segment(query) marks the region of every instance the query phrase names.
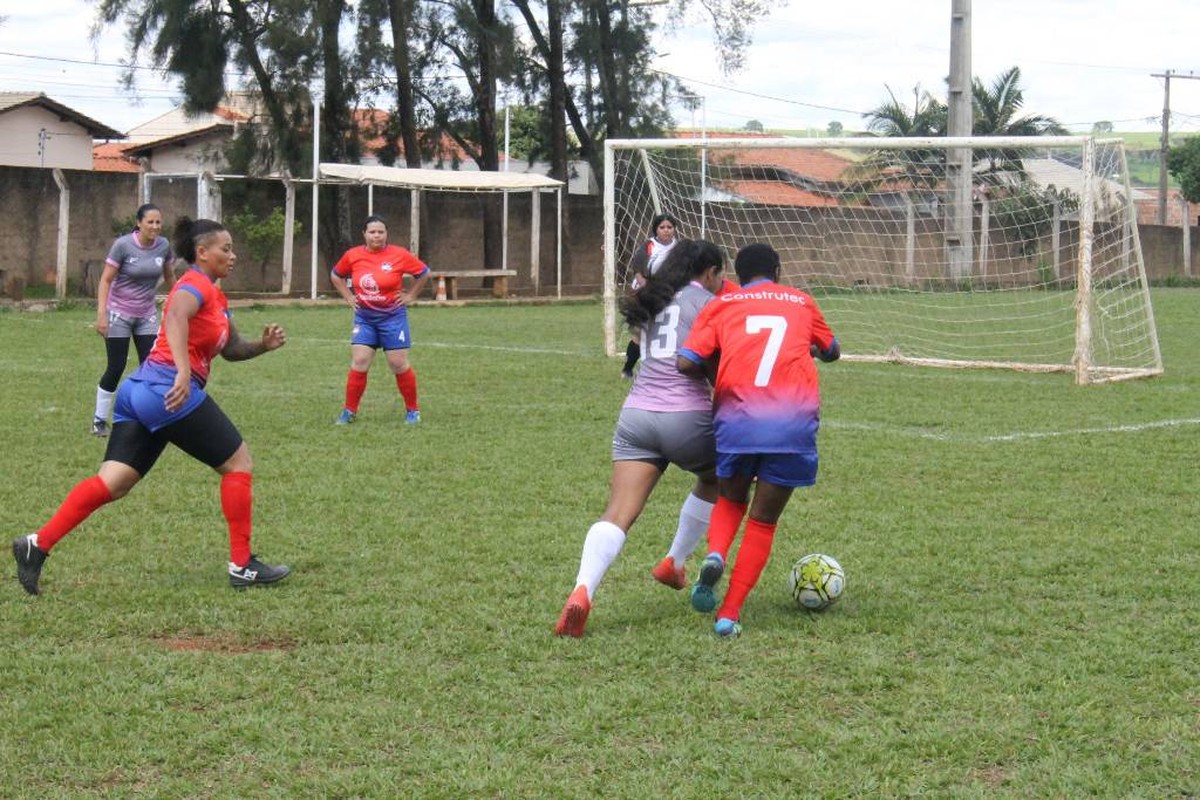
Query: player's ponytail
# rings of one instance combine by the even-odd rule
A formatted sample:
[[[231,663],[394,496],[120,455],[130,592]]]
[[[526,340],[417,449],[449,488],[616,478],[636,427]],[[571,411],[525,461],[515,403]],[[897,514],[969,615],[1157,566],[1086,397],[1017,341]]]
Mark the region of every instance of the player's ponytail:
[[[197,243],[201,243],[213,234],[227,230],[225,226],[218,222],[208,219],[192,220],[184,215],[176,222],[174,238],[174,248],[176,253],[189,264],[195,264]]]

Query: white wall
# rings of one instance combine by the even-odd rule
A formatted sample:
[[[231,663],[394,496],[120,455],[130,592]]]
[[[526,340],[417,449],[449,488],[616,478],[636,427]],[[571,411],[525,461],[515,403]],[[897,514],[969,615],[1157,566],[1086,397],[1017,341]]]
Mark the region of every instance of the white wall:
[[[92,139],[88,131],[74,122],[64,121],[56,114],[40,106],[24,106],[0,114],[0,165],[92,170]]]
[[[149,169],[154,172],[173,174],[185,173],[190,174],[206,171],[217,173],[226,172],[222,148],[229,139],[227,132],[221,131],[205,137],[191,140],[183,144],[167,144],[157,147],[151,152]]]

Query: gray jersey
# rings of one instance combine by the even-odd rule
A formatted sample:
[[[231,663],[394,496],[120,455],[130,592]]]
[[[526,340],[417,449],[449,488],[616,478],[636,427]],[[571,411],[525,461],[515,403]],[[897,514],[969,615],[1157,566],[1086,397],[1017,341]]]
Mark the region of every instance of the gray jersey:
[[[654,411],[710,411],[712,406],[710,387],[706,379],[686,376],[679,372],[676,365],[677,351],[687,337],[700,311],[714,296],[695,281],[678,291],[670,305],[669,303],[641,333],[641,350],[643,362],[625,402],[625,407]]]
[[[142,246],[137,237],[137,232],[116,238],[106,259],[107,263],[116,267],[118,271],[108,296],[108,310],[132,318],[145,318],[155,315],[155,290],[164,273],[164,267],[174,260],[169,240],[159,236],[147,247]]]

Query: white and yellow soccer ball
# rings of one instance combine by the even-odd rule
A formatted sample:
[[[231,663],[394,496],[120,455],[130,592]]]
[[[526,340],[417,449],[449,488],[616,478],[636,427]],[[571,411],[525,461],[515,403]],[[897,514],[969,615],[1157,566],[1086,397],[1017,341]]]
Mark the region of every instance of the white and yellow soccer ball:
[[[793,599],[803,609],[814,611],[824,609],[836,602],[843,592],[845,585],[845,573],[838,561],[830,555],[815,553],[804,556],[795,563],[789,573],[789,586]]]

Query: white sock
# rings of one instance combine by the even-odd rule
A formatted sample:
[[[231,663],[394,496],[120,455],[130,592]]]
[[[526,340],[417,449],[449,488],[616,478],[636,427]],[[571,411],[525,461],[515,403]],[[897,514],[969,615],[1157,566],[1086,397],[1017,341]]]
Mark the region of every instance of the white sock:
[[[587,589],[589,600],[593,597],[596,587],[623,548],[626,537],[626,533],[613,523],[600,521],[593,524],[587,533],[582,551],[579,571],[576,580],[576,586],[583,584]]]
[[[702,537],[706,534],[714,504],[700,498],[690,492],[681,507],[678,526],[674,539],[667,554],[673,558],[676,567],[680,567],[695,550]]]
[[[108,421],[110,419],[115,397],[115,392],[111,392],[104,390],[98,386],[96,393],[96,401],[94,418],[100,420]]]

